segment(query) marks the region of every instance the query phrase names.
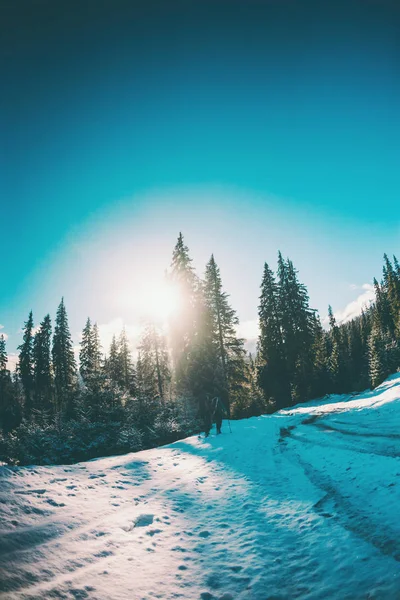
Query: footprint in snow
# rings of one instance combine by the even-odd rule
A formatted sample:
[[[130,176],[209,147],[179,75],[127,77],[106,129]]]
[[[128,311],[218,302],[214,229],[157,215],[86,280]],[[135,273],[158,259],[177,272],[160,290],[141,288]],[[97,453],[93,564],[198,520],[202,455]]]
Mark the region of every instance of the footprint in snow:
[[[47,503],[54,507],[64,507],[65,505],[65,503],[58,503],[52,499],[50,498],[49,498],[45,500]]]
[[[199,483],[203,483],[207,480],[207,476],[200,476],[202,477],[198,477],[197,480]]]
[[[131,525],[126,526],[122,527],[123,530],[127,532],[132,531],[134,528],[139,527],[144,527],[148,526],[152,524],[154,519],[154,515],[152,514],[141,514],[133,521]]]
[[[156,534],[160,533],[164,530],[160,529],[152,529],[146,532],[147,535],[152,537],[153,536]]]
[[[199,537],[206,538],[208,538],[210,536],[210,532],[206,530],[199,532]]]

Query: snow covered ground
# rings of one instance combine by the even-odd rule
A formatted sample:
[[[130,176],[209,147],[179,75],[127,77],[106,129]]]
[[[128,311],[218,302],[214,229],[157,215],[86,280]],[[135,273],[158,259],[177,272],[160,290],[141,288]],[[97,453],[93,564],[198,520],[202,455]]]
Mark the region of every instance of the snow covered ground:
[[[19,598],[162,599],[182,598],[191,600],[268,599],[399,599],[400,591],[400,377],[398,373],[375,390],[355,396],[332,397],[275,414],[232,423],[232,435],[225,422],[222,435],[205,440],[192,437],[163,448],[69,466],[0,469],[0,598]]]

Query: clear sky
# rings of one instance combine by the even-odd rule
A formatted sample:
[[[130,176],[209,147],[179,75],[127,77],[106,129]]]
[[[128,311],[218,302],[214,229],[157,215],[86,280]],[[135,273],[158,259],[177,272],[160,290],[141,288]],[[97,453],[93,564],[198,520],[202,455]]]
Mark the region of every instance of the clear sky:
[[[64,295],[75,340],[88,314],[108,331],[125,322],[134,336],[143,290],[163,275],[180,229],[200,272],[213,251],[226,287],[244,323],[255,321],[263,261],[275,266],[278,248],[292,259],[309,289],[312,304],[324,317],[329,302],[338,313],[361,295],[368,295],[372,277],[380,275],[383,252],[400,254],[400,37],[400,3],[388,0],[306,1],[274,0],[170,1],[2,1],[1,27],[0,167],[1,237],[0,321],[12,352],[20,341],[19,330],[32,307],[36,324],[49,311],[53,317],[60,297]]]

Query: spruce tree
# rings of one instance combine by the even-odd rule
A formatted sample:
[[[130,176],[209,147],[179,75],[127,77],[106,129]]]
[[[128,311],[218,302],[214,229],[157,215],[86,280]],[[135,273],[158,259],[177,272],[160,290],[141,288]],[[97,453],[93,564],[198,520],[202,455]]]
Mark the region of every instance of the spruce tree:
[[[292,403],[305,400],[310,396],[312,389],[313,367],[312,351],[314,331],[314,311],[310,309],[307,287],[299,281],[296,270],[291,260],[285,261],[279,251],[278,258],[278,291],[280,324],[284,343],[288,377],[291,387]]]
[[[383,281],[381,285],[380,285],[375,277],[374,279],[375,299],[375,317],[377,320],[376,326],[380,328],[383,335],[388,335],[392,339],[394,339],[395,333],[395,325],[391,311],[390,302]]]
[[[240,397],[245,393],[246,375],[244,340],[238,337],[236,331],[239,321],[236,313],[229,303],[227,293],[223,291],[220,271],[212,255],[206,267],[204,288],[205,308],[211,317],[208,325],[211,329],[210,333],[217,350],[217,355],[221,369],[224,389],[223,398],[229,415],[230,404],[239,401]]]
[[[328,313],[330,328],[331,347],[328,365],[330,376],[332,383],[332,387],[331,391],[338,393],[343,391],[343,366],[341,352],[341,340],[340,331],[333,313],[332,307],[329,304]]]
[[[200,360],[199,352],[194,352],[195,338],[199,332],[203,316],[202,312],[203,306],[201,285],[194,271],[188,249],[180,232],[173,254],[170,272],[168,276],[169,282],[176,287],[180,300],[180,309],[178,313],[170,318],[170,337],[176,389],[179,395],[193,394],[193,385],[195,378],[193,371],[197,369],[196,363]],[[196,339],[197,351],[200,343]]]
[[[21,408],[18,396],[18,386],[13,384],[10,374],[10,372],[7,368],[8,360],[6,349],[6,344],[4,335],[0,335],[0,428],[5,433],[7,433],[15,428],[20,424],[22,415],[21,412]]]
[[[125,328],[123,328],[118,341],[118,374],[119,380],[118,382],[121,388],[127,391],[132,395],[135,395],[136,391],[136,375],[132,360],[129,344]]]
[[[369,339],[369,375],[372,388],[376,387],[382,383],[389,374],[389,372],[386,349],[385,338],[376,320],[373,326]]]
[[[104,367],[103,363],[102,354],[102,349],[100,339],[99,329],[97,323],[94,323],[92,330],[92,338],[93,360],[93,372],[95,376],[99,375]]]
[[[369,380],[368,375],[368,349],[367,344],[364,340],[363,331],[363,317],[359,317],[350,321],[348,325],[349,337],[350,362],[351,368],[350,367],[352,388],[360,391],[368,387]]]
[[[119,349],[117,340],[115,334],[114,334],[111,342],[109,354],[106,365],[107,374],[113,383],[118,385],[121,380],[122,374],[120,368],[119,353]]]
[[[206,303],[204,293],[198,299],[200,309],[198,312],[199,317],[196,326],[196,334],[191,342],[190,353],[187,360],[187,388],[190,392],[191,396],[195,401],[193,408],[198,411],[208,397],[209,401],[215,396],[221,397],[225,403],[227,399],[224,397],[225,389],[221,363],[219,359],[218,350],[218,346],[213,328],[213,320],[211,312]],[[229,405],[225,408],[229,411]]]
[[[260,357],[259,348],[258,346],[255,355],[249,352],[247,368],[249,392],[249,402],[248,406],[244,407],[244,413],[237,416],[244,417],[259,416],[272,408],[265,401],[263,391],[258,382],[260,363]]]
[[[33,362],[33,348],[34,334],[33,313],[30,311],[28,318],[24,325],[23,336],[23,343],[18,347],[19,353],[19,374],[24,392],[25,408],[25,413],[28,418],[30,418],[34,403],[34,385]]]
[[[279,306],[279,291],[275,279],[274,274],[267,263],[265,263],[261,288],[260,302],[258,311],[260,332],[258,346],[259,361],[258,372],[258,382],[263,392],[265,400],[272,403],[278,408],[286,406],[290,401],[290,390],[285,350],[281,328],[281,320],[282,310]]]
[[[50,315],[46,315],[35,335],[33,347],[34,369],[35,409],[49,413],[54,410],[54,392],[53,377],[51,361],[51,339],[52,329]]]
[[[294,267],[292,261],[287,260],[288,274],[288,278],[289,302],[292,309],[292,325],[294,336],[293,340],[294,344],[295,366],[292,379],[292,401],[296,402],[308,400],[312,392],[313,364],[313,357],[312,353],[314,337],[315,311],[311,310],[309,306],[309,298],[306,286],[299,281],[297,275],[297,271]]]
[[[82,332],[82,336],[80,344],[79,362],[80,366],[80,373],[83,380],[86,385],[92,376],[94,371],[94,356],[93,335],[91,322],[89,317],[88,317],[84,328]]]
[[[0,335],[0,376],[4,376],[7,372],[7,366],[8,358],[6,350],[6,344],[4,334]]]
[[[140,407],[139,414],[142,425],[149,426],[154,419],[157,411],[164,407],[169,396],[171,376],[169,365],[169,359],[164,335],[158,330],[153,322],[147,322],[144,327],[140,342],[138,349],[137,372],[137,395]]]
[[[75,413],[76,385],[76,364],[71,336],[70,334],[66,310],[63,297],[57,311],[53,341],[52,354],[54,373],[54,379],[58,409],[65,411],[67,417],[72,417]]]
[[[328,341],[326,332],[323,329],[319,316],[315,314],[314,319],[314,337],[312,353],[313,355],[313,374],[312,397],[317,397],[325,395],[330,389],[330,381],[328,365],[329,364],[328,355]]]

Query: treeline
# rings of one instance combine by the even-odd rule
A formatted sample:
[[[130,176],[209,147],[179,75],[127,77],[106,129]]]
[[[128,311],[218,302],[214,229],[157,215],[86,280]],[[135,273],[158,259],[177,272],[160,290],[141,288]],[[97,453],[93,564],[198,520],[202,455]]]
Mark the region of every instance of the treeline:
[[[127,452],[171,442],[202,429],[201,415],[208,398],[219,396],[233,418],[257,415],[327,394],[362,390],[371,385],[376,386],[400,366],[400,270],[396,258],[391,262],[385,254],[382,283],[375,281],[376,301],[359,316],[346,324],[338,325],[329,306],[330,331],[325,331],[316,310],[310,309],[307,288],[300,282],[294,264],[279,253],[276,275],[265,263],[259,305],[260,334],[255,357],[245,353],[244,340],[237,336],[238,318],[223,287],[220,271],[212,255],[206,267],[203,279],[196,274],[186,245],[180,233],[166,279],[179,295],[179,309],[169,317],[167,329],[150,320],[145,324],[134,362],[125,330],[115,336],[105,354],[100,342],[98,326],[88,318],[82,333],[77,366],[64,300],[58,305],[53,334],[50,314],[35,329],[32,311],[24,326],[16,372],[11,374],[7,368],[7,356],[4,337],[0,336],[0,460],[15,464],[72,462],[102,455]]]
[[[271,401],[277,409],[332,393],[341,393],[361,390],[379,385],[389,374],[395,372],[400,366],[400,270],[398,260],[393,256],[393,263],[384,255],[383,277],[380,283],[374,278],[376,301],[362,311],[361,315],[338,326],[330,305],[328,310],[330,329],[325,331],[316,310],[310,309],[307,288],[298,280],[298,273],[289,259],[285,260],[279,252],[276,277],[269,266],[265,264],[261,292],[259,311],[260,335],[256,363],[259,385],[262,390],[264,399]]]

